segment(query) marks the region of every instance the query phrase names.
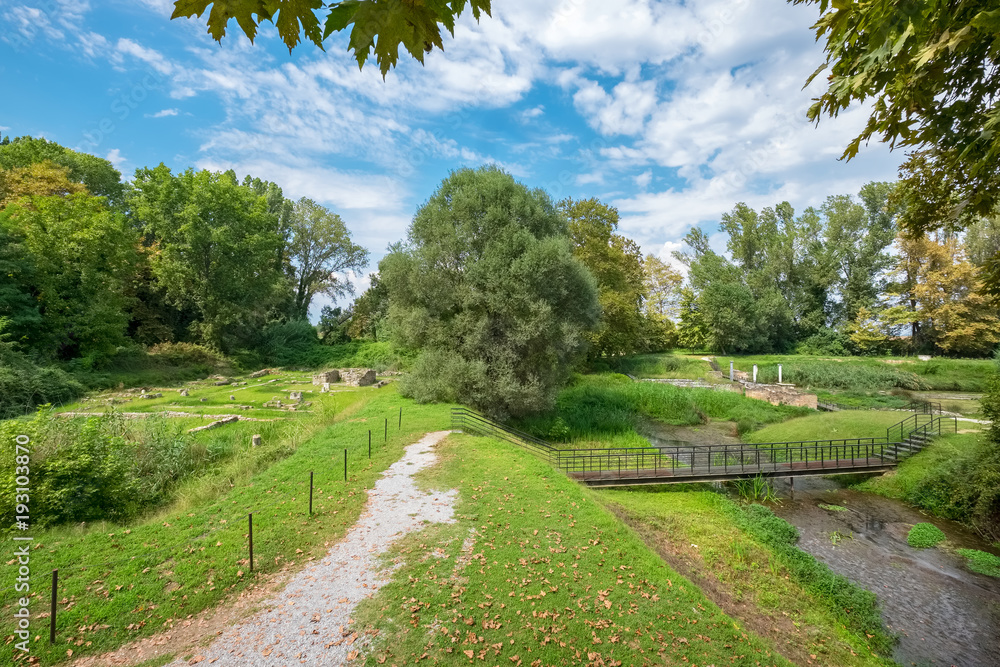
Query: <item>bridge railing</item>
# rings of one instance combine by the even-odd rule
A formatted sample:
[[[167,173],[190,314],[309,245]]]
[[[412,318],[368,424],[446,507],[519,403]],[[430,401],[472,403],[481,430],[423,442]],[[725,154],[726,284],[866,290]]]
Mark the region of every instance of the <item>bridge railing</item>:
[[[868,468],[878,467],[895,460],[890,443],[882,438],[864,438],[821,441],[800,441],[775,443],[698,446],[675,446],[640,448],[566,449],[553,451],[551,462],[569,475],[607,479],[629,479],[645,477],[699,477],[716,475],[786,473],[797,470]]]
[[[549,443],[517,429],[496,422],[466,408],[452,408],[451,412],[452,428],[471,434],[491,437],[524,447],[552,462],[552,454],[558,450]]]

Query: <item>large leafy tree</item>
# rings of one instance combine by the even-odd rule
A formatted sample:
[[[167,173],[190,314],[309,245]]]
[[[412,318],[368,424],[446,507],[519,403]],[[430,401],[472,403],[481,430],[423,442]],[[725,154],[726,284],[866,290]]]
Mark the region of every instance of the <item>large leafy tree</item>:
[[[892,305],[879,315],[888,326],[909,325],[911,333],[911,344],[914,348],[965,356],[980,356],[991,353],[1000,340],[1000,316],[983,291],[982,279],[976,267],[967,259],[963,242],[957,235],[922,236],[915,239],[901,234],[896,243],[897,266],[893,274],[894,282],[889,285],[888,301]]]
[[[266,197],[239,183],[232,172],[218,173],[188,170],[174,176],[163,164],[155,168],[137,170],[130,206],[151,241],[150,258],[152,272],[171,305],[196,311],[198,319],[190,325],[196,338],[228,353],[237,346],[250,344],[279,299],[285,286],[283,275],[275,260],[282,243],[279,217],[273,213]]]
[[[680,307],[680,292],[683,282],[683,275],[676,269],[653,254],[648,254],[643,262],[644,282],[646,293],[645,308],[648,316],[662,320],[669,320],[674,322],[679,319]]]
[[[21,199],[0,211],[0,226],[10,245],[4,252],[7,266],[14,268],[10,279],[21,287],[6,299],[6,308],[20,306],[21,323],[33,321],[35,308],[40,318],[29,346],[38,353],[63,359],[86,357],[92,360],[111,354],[116,346],[124,343],[130,303],[127,297],[127,287],[136,270],[138,239],[123,216],[109,208],[105,199],[82,192],[68,195],[34,196]],[[31,306],[23,302],[26,292],[34,302]],[[17,328],[17,315],[10,322]]]
[[[645,289],[641,250],[635,242],[616,233],[619,220],[618,210],[595,199],[576,201],[568,199],[559,203],[559,209],[568,219],[570,236],[573,243],[573,253],[597,279],[602,320],[589,336],[592,356],[631,354],[642,349],[645,343],[646,326],[642,311]]]
[[[226,35],[229,19],[235,19],[239,27],[252,42],[256,36],[259,25],[265,21],[273,23],[283,41],[290,51],[304,38],[322,49],[323,43],[331,34],[350,28],[349,49],[353,51],[360,68],[373,54],[383,76],[397,63],[399,46],[403,46],[412,57],[423,64],[425,53],[437,48],[443,49],[441,26],[454,35],[455,20],[468,7],[478,22],[483,13],[490,15],[492,0],[345,0],[338,2],[324,2],[320,0],[175,0],[172,18],[201,16],[207,11],[207,30],[218,42]]]
[[[308,310],[313,299],[317,294],[325,294],[336,299],[352,292],[352,284],[340,275],[348,270],[361,271],[368,264],[368,250],[351,242],[350,232],[340,217],[306,197],[294,203],[290,226],[290,240],[287,247],[294,289],[293,318],[307,319]]]
[[[10,181],[24,185],[26,181],[41,181],[52,176],[52,164],[66,169],[66,178],[74,184],[82,184],[91,195],[106,197],[111,205],[115,206],[122,203],[125,189],[121,181],[121,175],[108,160],[66,148],[57,143],[38,138],[25,136],[16,138],[6,143],[0,144],[0,170],[14,171],[28,168],[43,163],[47,166],[42,171],[22,171],[20,177],[12,176]],[[28,194],[40,194],[36,190]]]
[[[543,190],[530,190],[496,167],[454,171],[415,215],[405,242],[393,247],[378,267],[390,298],[389,318],[394,340],[422,352],[411,374],[405,380],[402,390],[420,400],[460,400],[500,418],[542,410],[552,405],[557,388],[567,379],[571,365],[584,346],[586,332],[596,324],[599,312],[595,279],[573,255],[566,222]]]
[[[915,152],[903,169],[907,186],[905,225],[915,234],[944,225],[960,227],[977,216],[991,214],[1000,202],[1000,53],[1000,11],[993,0],[872,0],[865,2],[839,2],[835,0],[790,0],[796,4],[818,4],[822,15],[815,25],[817,40],[825,40],[826,60],[808,81],[824,73],[829,84],[809,110],[809,117],[817,122],[824,115],[835,116],[853,104],[868,102],[872,110],[864,129],[847,147],[843,156],[848,159],[857,154],[861,144],[876,136],[894,147],[913,148]],[[1000,256],[990,265],[993,291],[1000,289]]]

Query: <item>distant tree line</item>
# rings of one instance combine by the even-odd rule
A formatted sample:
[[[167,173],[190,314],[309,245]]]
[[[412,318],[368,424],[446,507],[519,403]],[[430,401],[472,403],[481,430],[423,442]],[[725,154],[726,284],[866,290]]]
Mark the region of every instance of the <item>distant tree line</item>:
[[[848,195],[830,196],[819,209],[809,208],[797,216],[788,201],[758,212],[742,203],[723,216],[719,227],[726,236],[726,253],[717,252],[701,228],[693,228],[685,238],[689,251],[675,254],[689,269],[687,281],[680,290],[678,338],[681,345],[728,353],[790,352],[826,354],[931,353],[978,357],[990,354],[1000,341],[1000,320],[996,304],[985,293],[982,276],[984,267],[1000,246],[1000,225],[997,218],[980,218],[963,232],[942,230],[913,236],[899,230],[898,220],[903,210],[903,198],[896,186],[888,183],[868,183],[855,198]]]
[[[43,139],[22,137],[0,143],[0,339],[8,349],[41,363],[71,361],[84,368],[98,364],[124,346],[183,342],[200,344],[254,363],[263,359],[276,329],[304,328],[317,337],[306,316],[316,295],[345,296],[352,286],[341,277],[346,270],[362,270],[368,262],[368,251],[353,243],[342,218],[309,199],[287,200],[277,184],[248,176],[240,182],[234,172],[184,171],[176,174],[164,165],[136,170],[132,182],[123,182],[120,174],[107,160],[79,153]]]

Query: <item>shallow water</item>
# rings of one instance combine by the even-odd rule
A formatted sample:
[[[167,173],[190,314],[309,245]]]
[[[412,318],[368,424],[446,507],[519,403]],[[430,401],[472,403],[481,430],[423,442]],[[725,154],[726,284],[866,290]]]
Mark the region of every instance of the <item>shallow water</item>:
[[[799,546],[835,571],[878,595],[887,627],[901,638],[892,657],[902,665],[989,667],[1000,665],[1000,580],[966,571],[963,560],[949,548],[973,548],[996,553],[995,549],[956,523],[930,517],[897,501],[838,487],[835,482],[821,478],[798,477],[791,499],[788,483],[782,479],[776,486],[783,503],[773,507],[775,513],[796,526],[801,534]],[[921,521],[935,524],[946,534],[948,548],[914,549],[905,542],[910,526]],[[848,511],[830,511],[819,507],[820,503],[846,507]]]

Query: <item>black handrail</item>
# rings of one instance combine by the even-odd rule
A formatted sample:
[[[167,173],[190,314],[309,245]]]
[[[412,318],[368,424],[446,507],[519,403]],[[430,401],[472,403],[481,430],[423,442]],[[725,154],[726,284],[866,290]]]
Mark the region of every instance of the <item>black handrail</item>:
[[[567,474],[586,480],[607,481],[649,478],[659,479],[742,475],[747,474],[791,474],[821,470],[881,469],[894,465],[909,453],[914,444],[910,439],[914,435],[941,434],[945,424],[952,425],[957,432],[957,420],[918,412],[887,430],[887,437],[853,438],[749,444],[728,444],[704,446],[679,446],[617,447],[580,449],[560,448],[522,431],[499,423],[466,408],[452,408],[452,427],[473,434],[490,436],[530,449]],[[891,438],[897,428],[901,434],[899,440]]]

